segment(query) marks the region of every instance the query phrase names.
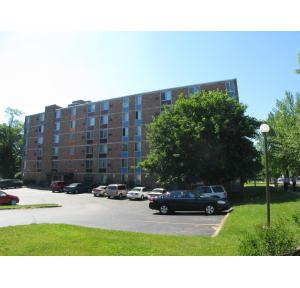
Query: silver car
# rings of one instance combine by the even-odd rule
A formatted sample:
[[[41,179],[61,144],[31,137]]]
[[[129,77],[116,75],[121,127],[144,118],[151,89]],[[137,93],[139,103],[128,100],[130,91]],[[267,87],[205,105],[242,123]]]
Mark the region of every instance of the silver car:
[[[118,197],[120,199],[126,196],[128,191],[125,184],[109,184],[106,189],[106,193],[108,197],[109,198],[113,198]]]
[[[205,196],[218,198],[222,199],[226,199],[227,197],[227,192],[223,186],[221,185],[212,185],[208,186],[200,185],[195,185],[191,188],[193,188],[193,190],[198,191],[201,193]]]

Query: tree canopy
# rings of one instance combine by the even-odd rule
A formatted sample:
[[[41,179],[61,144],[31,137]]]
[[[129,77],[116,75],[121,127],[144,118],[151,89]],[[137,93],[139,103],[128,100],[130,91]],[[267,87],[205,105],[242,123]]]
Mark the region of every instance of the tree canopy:
[[[299,169],[300,159],[300,94],[293,95],[292,93],[286,92],[285,98],[276,102],[276,106],[270,114],[269,114],[267,122],[270,126],[271,130],[268,136],[270,161],[270,168],[271,176],[277,177],[283,174],[297,174]]]
[[[23,126],[22,122],[18,119],[22,114],[22,112],[16,109],[8,108],[7,107],[6,112],[8,119],[7,123],[0,124],[0,176],[4,178],[13,178],[16,172],[20,171],[21,167],[22,156],[23,136]]]
[[[202,180],[207,183],[222,183],[242,177],[244,179],[251,177],[255,174],[255,160],[258,164],[259,154],[255,148],[251,139],[255,137],[259,122],[255,119],[245,115],[246,106],[231,98],[224,91],[202,91],[190,97],[183,95],[171,106],[165,106],[164,111],[147,126],[147,135],[150,151],[147,158],[140,165],[145,171],[149,175],[165,185],[177,184],[185,186]]]

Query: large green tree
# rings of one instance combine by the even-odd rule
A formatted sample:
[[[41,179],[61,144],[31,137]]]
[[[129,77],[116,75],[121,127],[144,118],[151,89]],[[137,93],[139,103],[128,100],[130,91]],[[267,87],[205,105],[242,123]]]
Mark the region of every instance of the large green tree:
[[[207,183],[223,183],[241,177],[245,179],[253,177],[256,172],[259,154],[255,148],[251,139],[255,137],[259,122],[255,119],[245,115],[246,106],[231,98],[224,91],[202,91],[190,97],[183,95],[170,107],[165,106],[164,111],[147,126],[147,135],[150,151],[147,158],[140,165],[145,171],[149,175],[165,185],[175,184],[185,186],[201,180]]]
[[[23,123],[18,119],[23,113],[17,109],[7,108],[5,112],[6,112],[8,120],[7,123],[0,124],[0,176],[4,178],[13,178],[16,172],[20,171],[21,167],[22,156],[23,136]]]
[[[300,96],[297,92],[295,96],[287,91],[285,97],[281,100],[277,100],[276,106],[270,114],[269,112],[267,123],[272,127],[268,136],[270,161],[270,168],[271,176],[277,177],[283,174],[291,175],[292,174],[299,173],[300,157]]]

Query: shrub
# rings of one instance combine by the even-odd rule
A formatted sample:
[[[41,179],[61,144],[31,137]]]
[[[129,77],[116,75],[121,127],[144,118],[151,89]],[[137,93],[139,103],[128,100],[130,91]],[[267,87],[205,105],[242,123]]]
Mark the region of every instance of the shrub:
[[[269,256],[286,255],[290,255],[295,252],[298,243],[296,238],[295,231],[291,227],[290,222],[282,218],[272,224],[270,228],[267,227],[257,226],[254,232],[246,234],[241,241],[239,249],[241,255],[254,256]]]
[[[15,179],[19,179],[22,180],[22,172],[17,172],[14,176]]]

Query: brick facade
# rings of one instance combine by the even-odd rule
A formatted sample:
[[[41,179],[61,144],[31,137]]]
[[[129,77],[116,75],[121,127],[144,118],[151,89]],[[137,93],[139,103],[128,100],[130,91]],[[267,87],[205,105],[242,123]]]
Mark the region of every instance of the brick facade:
[[[23,159],[23,178],[49,182],[55,179],[64,179],[68,181],[92,181],[96,183],[115,182],[127,182],[136,184],[151,185],[154,179],[146,179],[142,171],[135,166],[139,161],[146,158],[148,151],[148,146],[146,140],[146,127],[161,111],[163,105],[170,105],[176,101],[180,94],[189,94],[199,90],[227,90],[230,96],[238,99],[237,80],[228,80],[167,89],[95,102],[76,100],[66,108],[62,108],[56,105],[46,106],[44,112],[26,117],[25,121],[24,136],[25,143]]]

